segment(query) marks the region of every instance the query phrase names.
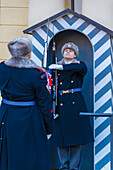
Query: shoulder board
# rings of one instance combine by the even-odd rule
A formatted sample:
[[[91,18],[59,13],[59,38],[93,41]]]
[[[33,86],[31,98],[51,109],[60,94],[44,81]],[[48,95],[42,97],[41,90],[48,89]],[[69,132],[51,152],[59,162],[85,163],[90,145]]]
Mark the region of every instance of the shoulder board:
[[[45,71],[37,67],[34,67],[34,69],[36,69],[40,71],[40,72],[44,72]]]

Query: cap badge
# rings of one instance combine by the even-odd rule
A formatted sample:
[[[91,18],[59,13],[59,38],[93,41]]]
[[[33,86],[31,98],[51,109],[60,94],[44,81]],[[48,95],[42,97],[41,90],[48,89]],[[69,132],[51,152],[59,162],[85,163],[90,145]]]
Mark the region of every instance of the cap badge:
[[[71,46],[71,44],[68,44],[68,48],[72,47]]]

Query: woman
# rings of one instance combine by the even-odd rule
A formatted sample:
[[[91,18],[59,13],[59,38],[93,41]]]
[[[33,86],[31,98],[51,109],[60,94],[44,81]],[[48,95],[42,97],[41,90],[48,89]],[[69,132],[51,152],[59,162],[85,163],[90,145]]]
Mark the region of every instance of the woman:
[[[2,103],[0,109],[0,170],[50,170],[49,157],[47,134],[52,134],[53,130],[52,102],[51,97],[46,87],[46,79],[44,78],[44,74],[43,70],[38,67],[30,58],[31,56],[32,44],[30,40],[24,37],[20,37],[10,41],[8,44],[8,48],[12,56],[11,58],[4,62],[0,63],[0,87],[2,98]]]

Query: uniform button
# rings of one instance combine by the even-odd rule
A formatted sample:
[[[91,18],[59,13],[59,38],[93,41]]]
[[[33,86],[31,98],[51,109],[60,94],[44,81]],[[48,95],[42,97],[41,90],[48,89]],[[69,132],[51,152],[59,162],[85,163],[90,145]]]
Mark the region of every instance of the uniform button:
[[[60,74],[57,75],[60,76]]]
[[[62,95],[62,93],[59,94]]]
[[[60,103],[60,106],[63,106],[63,103]]]
[[[73,90],[72,88],[72,93],[74,93]]]
[[[75,102],[71,102],[74,104],[75,104]]]
[[[62,85],[62,82],[60,82],[60,85]]]
[[[1,141],[3,139],[1,138],[0,138]]]
[[[75,82],[73,81],[72,79],[71,83]]]
[[[4,125],[4,122],[2,122],[2,125]]]

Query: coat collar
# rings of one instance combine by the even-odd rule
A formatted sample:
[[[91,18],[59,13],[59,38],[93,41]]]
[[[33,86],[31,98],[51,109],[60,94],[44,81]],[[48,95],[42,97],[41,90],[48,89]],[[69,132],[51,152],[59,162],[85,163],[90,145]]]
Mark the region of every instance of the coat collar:
[[[65,64],[65,63],[64,59],[62,59],[62,60],[57,63],[63,65]],[[75,59],[70,63],[81,63]]]
[[[37,65],[34,61],[25,57],[14,57],[12,56],[11,58],[5,61],[5,64],[12,67],[23,68],[32,68],[37,67],[35,68],[43,69],[41,67]]]

